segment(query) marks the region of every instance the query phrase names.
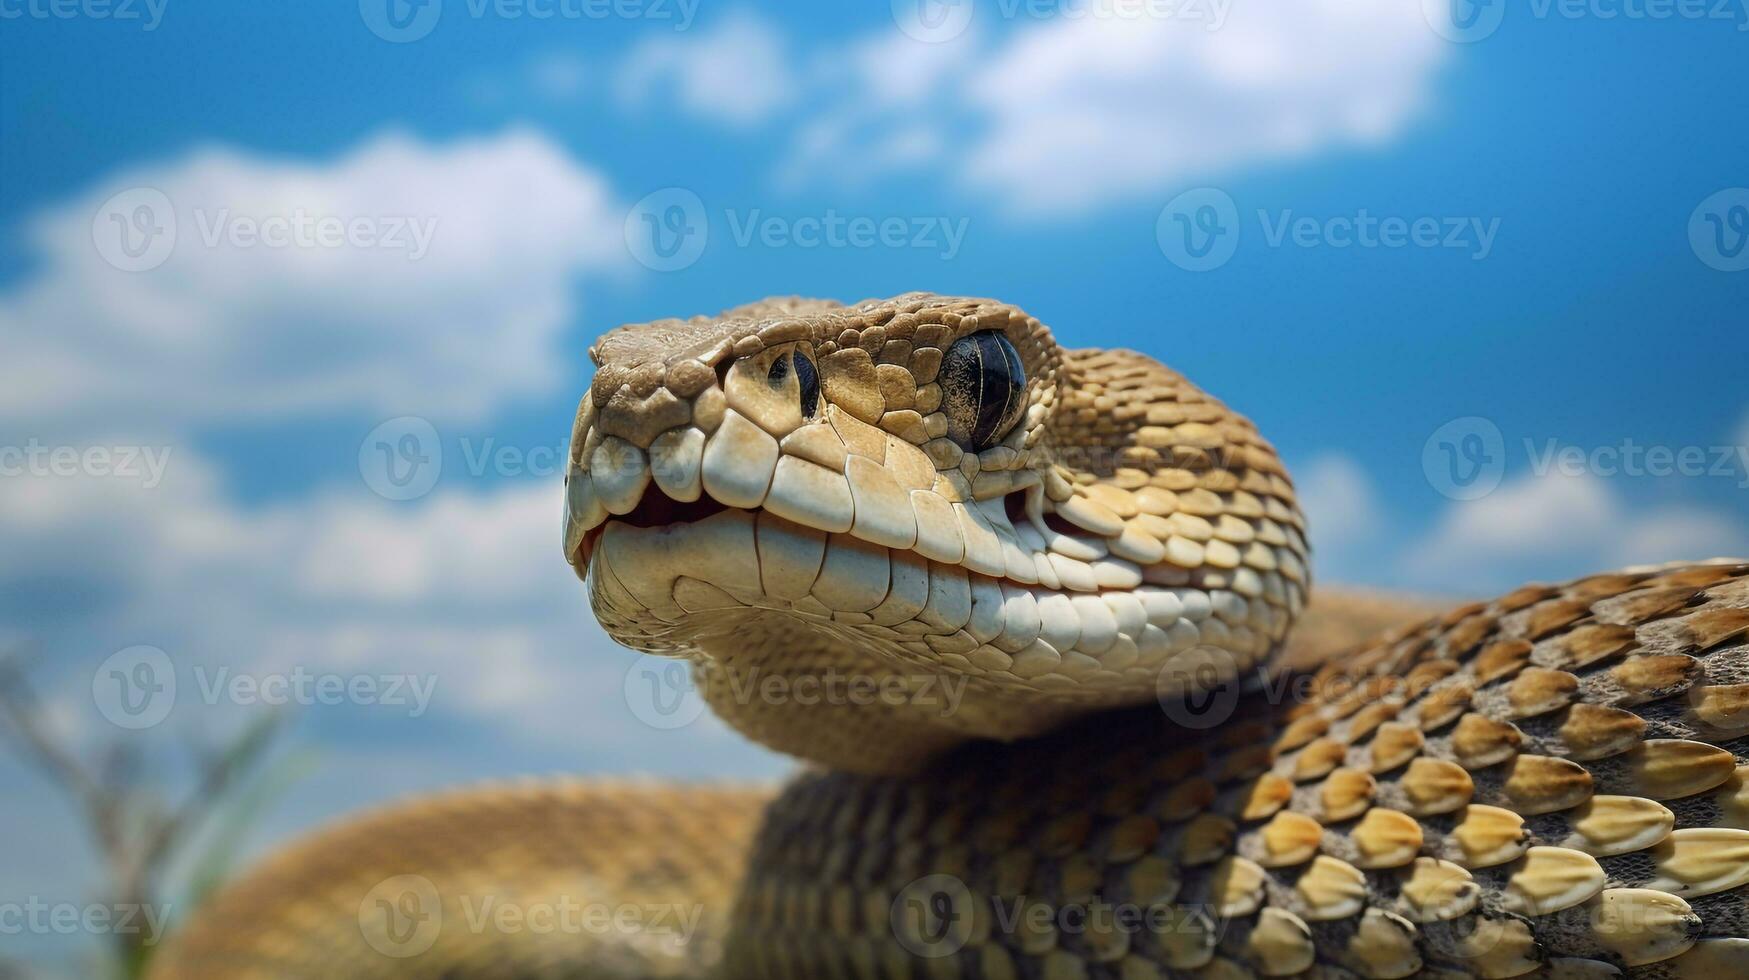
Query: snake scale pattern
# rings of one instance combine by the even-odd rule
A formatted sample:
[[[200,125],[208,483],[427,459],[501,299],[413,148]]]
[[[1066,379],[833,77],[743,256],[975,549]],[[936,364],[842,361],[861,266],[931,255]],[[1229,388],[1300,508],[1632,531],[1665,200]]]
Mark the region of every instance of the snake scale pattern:
[[[1039,321],[1001,302],[911,294],[852,305],[781,298],[707,317],[619,327],[590,349],[598,370],[574,426],[563,544],[610,636],[638,650],[685,659],[714,713],[746,736],[812,764],[783,790],[568,782],[491,787],[396,805],[328,828],[278,853],[213,898],[152,964],[156,977],[866,977],[983,980],[1145,980],[1157,977],[1733,977],[1749,968],[1749,563],[1722,560],[1620,570],[1415,618],[1341,651],[1309,648],[1307,531],[1285,468],[1252,424],[1157,362],[1135,352],[1063,350]],[[641,919],[605,929],[557,930],[479,917],[481,895],[523,911],[556,903],[693,911],[684,931]],[[405,936],[390,913],[412,901]]]

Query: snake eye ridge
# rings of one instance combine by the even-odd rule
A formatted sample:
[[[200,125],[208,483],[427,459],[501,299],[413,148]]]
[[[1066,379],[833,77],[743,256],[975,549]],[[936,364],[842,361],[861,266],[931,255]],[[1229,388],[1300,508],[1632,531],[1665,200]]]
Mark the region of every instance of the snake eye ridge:
[[[820,390],[817,369],[810,359],[798,350],[793,354],[793,367],[799,383],[799,394],[801,411],[804,418],[813,418],[817,413]],[[789,362],[792,358],[783,358],[782,362]],[[772,371],[778,370],[775,363]]]
[[[962,337],[953,343],[942,359],[939,376],[942,393],[942,407],[948,423],[948,436],[965,450],[977,453],[1000,441],[1019,419],[1025,405],[1026,377],[1018,353],[1006,336],[998,331],[982,331]]]

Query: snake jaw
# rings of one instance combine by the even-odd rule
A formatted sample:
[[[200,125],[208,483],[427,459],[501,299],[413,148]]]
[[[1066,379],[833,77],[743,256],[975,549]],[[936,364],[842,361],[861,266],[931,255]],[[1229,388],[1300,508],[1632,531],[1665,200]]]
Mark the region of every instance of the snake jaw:
[[[1063,351],[1040,322],[1005,304],[915,294],[852,306],[784,299],[707,318],[619,327],[590,349],[600,367],[577,416],[568,471],[564,546],[610,636],[633,649],[686,657],[720,680],[728,665],[790,675],[840,671],[910,684],[954,678],[968,690],[952,717],[862,711],[848,720],[856,740],[891,742],[895,759],[971,736],[1011,738],[1043,730],[1078,712],[1148,700],[1188,681],[1162,680],[1173,664],[1206,663],[1211,647],[1236,671],[1264,663],[1303,604],[1307,587],[1303,523],[1279,461],[1251,425],[1156,362],[1131,352]],[[834,765],[867,769],[867,748],[817,739],[818,721],[788,707],[736,702],[719,683],[705,697],[730,723],[769,746]]]

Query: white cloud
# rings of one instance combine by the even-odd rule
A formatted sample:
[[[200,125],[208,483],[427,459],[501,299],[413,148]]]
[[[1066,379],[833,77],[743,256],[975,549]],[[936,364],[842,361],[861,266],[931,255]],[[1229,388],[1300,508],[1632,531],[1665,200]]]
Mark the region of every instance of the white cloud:
[[[1354,458],[1342,453],[1324,453],[1293,469],[1297,497],[1308,522],[1309,539],[1314,547],[1313,566],[1320,581],[1363,583],[1377,576],[1381,538],[1388,525],[1387,515],[1367,473]]]
[[[1610,483],[1594,475],[1567,475],[1554,472],[1506,483],[1485,498],[1453,503],[1427,536],[1406,549],[1402,566],[1415,583],[1478,593],[1506,588],[1529,579],[1554,580],[1631,565],[1749,554],[1749,528],[1733,517],[1693,505],[1677,504],[1638,508],[1628,505]]]
[[[787,46],[779,31],[763,19],[745,12],[728,16],[713,30],[682,35],[652,35],[637,43],[617,68],[614,91],[624,106],[632,111],[644,108],[655,95],[667,93],[686,113],[735,126],[747,126],[764,121],[794,98],[798,85],[789,70]]]
[[[1370,479],[1355,459],[1342,453],[1328,453],[1315,458],[1296,470],[1295,483],[1299,501],[1314,533],[1322,540],[1351,541],[1371,539],[1380,528],[1380,506]]]
[[[0,362],[0,412],[41,420],[150,419],[159,426],[351,411],[473,419],[518,394],[545,390],[565,374],[554,342],[573,315],[575,276],[620,262],[620,213],[604,181],[541,135],[513,131],[497,137],[435,146],[401,136],[383,136],[332,162],[310,164],[213,148],[174,163],[122,173],[30,222],[30,240],[42,258],[39,271],[0,296],[0,329],[8,338],[7,358]],[[116,217],[129,225],[130,244],[143,243],[142,227],[168,228],[169,215],[140,211],[134,199],[115,217],[103,212],[111,196],[137,187],[161,191],[175,217],[174,251],[149,271],[122,271],[105,260],[120,255]],[[249,241],[249,222],[305,222],[304,244],[275,247]],[[351,244],[322,245],[313,222],[326,219]]]
[[[436,680],[430,720],[469,723],[495,733],[515,769],[515,748],[587,747],[603,752],[596,765],[686,770],[699,746],[680,737],[718,741],[747,772],[770,773],[770,756],[705,721],[658,743],[626,702],[622,684],[635,655],[614,645],[592,619],[585,589],[563,562],[558,549],[560,490],[555,481],[512,483],[483,494],[443,488],[414,505],[391,504],[358,487],[334,486],[290,502],[249,509],[231,502],[213,466],[181,451],[153,490],[115,479],[19,477],[0,480],[0,586],[9,592],[39,581],[71,582],[92,593],[96,609],[62,595],[42,609],[29,631],[72,676],[71,689],[90,729],[105,730],[88,697],[90,670],[115,650],[143,643],[164,648],[186,672],[199,666],[259,676],[303,669],[352,676],[412,675]],[[183,676],[176,717],[201,722],[195,683]],[[389,710],[395,722],[421,722]]]
[[[817,76],[843,78],[845,92],[803,126],[783,176],[796,180],[815,174],[863,176],[870,167],[945,166],[956,180],[1022,212],[1077,211],[1127,196],[1154,194],[1242,166],[1390,138],[1413,118],[1448,47],[1429,28],[1417,3],[1394,0],[1315,0],[1293,4],[1183,5],[1178,11],[1203,11],[1203,17],[1115,16],[1112,11],[1137,7],[1117,0],[1089,0],[1081,16],[1024,23],[1000,34],[980,31],[981,19],[966,33],[943,44],[923,44],[894,31],[852,46],[848,54],[823,56]],[[994,17],[995,5],[979,5],[978,18]]]

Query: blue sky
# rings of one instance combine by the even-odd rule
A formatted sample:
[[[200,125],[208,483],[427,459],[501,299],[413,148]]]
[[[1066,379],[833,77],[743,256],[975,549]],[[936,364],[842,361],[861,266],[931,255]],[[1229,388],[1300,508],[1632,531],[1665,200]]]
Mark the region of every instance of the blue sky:
[[[959,0],[931,30],[898,5],[444,0],[397,33],[379,3],[136,2],[129,7],[0,0],[0,443],[8,448],[0,573],[8,630],[50,655],[38,678],[70,739],[114,738],[91,682],[111,655],[143,644],[166,651],[181,684],[172,711],[140,738],[223,730],[255,707],[201,692],[221,667],[259,679],[296,673],[434,681],[428,708],[354,703],[302,711],[294,745],[319,761],[264,818],[252,849],[327,817],[411,790],[532,771],[772,778],[786,766],[704,719],[670,730],[644,724],[626,692],[635,661],[602,638],[558,554],[557,454],[588,376],[587,340],[617,323],[716,310],[775,292],[859,298],[918,288],[998,296],[1025,306],[1074,346],[1130,346],[1158,355],[1254,418],[1300,474],[1323,579],[1465,595],[1637,561],[1749,552],[1749,252],[1749,10],[1598,1],[1487,7],[1467,34],[1437,0],[1251,5],[1239,0],[1102,6]],[[0,759],[0,896],[76,897],[92,877],[68,809],[11,759]],[[368,435],[442,450],[428,493],[387,500]],[[66,475],[29,450],[142,447],[166,460],[158,478],[83,461]],[[299,213],[359,226],[339,244],[263,245],[250,231]],[[117,235],[161,199],[177,224],[169,253],[129,256]],[[644,219],[693,228],[684,268],[660,272]],[[1371,218],[1437,230],[1423,245],[1361,246],[1353,229]],[[1183,224],[1223,230],[1216,268],[1187,269]],[[891,244],[812,239],[832,219],[898,228]],[[1627,446],[1660,447],[1672,460],[1620,464]],[[1440,475],[1484,461],[1480,484]]]

